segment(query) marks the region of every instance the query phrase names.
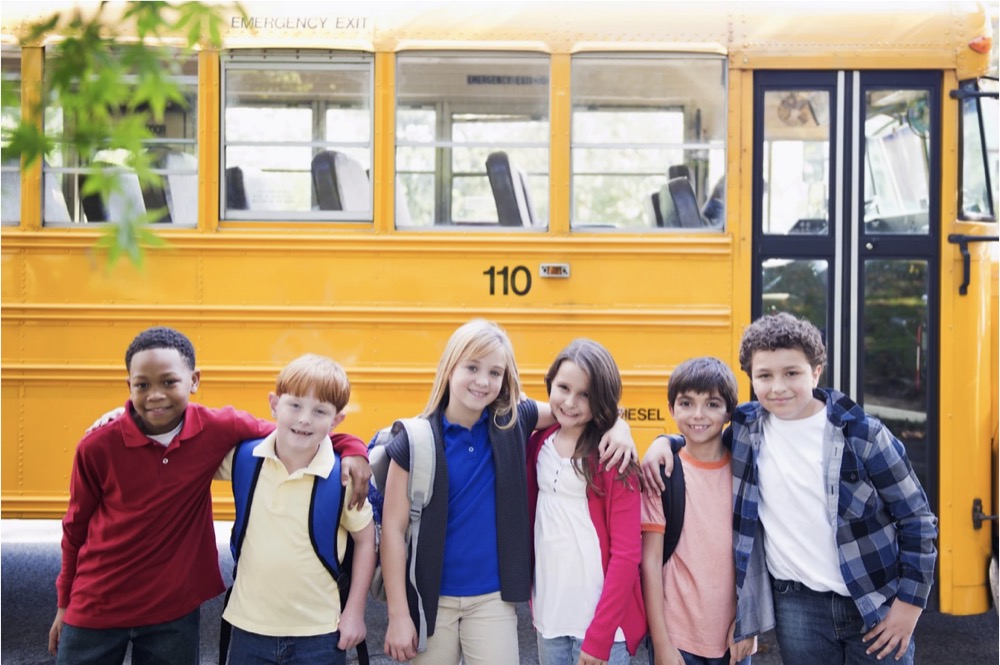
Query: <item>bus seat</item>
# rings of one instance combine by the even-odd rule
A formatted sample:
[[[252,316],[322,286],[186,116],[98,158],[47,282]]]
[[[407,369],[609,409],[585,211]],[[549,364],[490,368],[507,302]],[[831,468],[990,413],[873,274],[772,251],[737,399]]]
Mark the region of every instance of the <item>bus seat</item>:
[[[313,183],[320,210],[366,211],[371,210],[371,182],[360,162],[342,152],[334,151],[323,151],[313,157],[311,167]]]
[[[170,213],[168,209],[166,192],[163,184],[157,185],[150,183],[142,188],[142,194],[145,206],[147,211],[159,210],[161,214],[159,218],[155,220],[155,223],[165,223],[171,221]]]
[[[669,166],[667,176],[669,180],[681,177],[687,178],[689,181],[691,177],[690,171],[688,166],[684,164],[675,165]]]
[[[248,208],[244,184],[243,172],[240,166],[227,167],[225,171],[226,193],[226,210],[247,210]]]
[[[164,163],[165,168],[168,172],[165,179],[166,202],[171,221],[177,225],[196,226],[198,217],[198,158],[189,153],[179,152],[171,152],[166,157]]]
[[[677,228],[681,226],[677,211],[669,189],[667,185],[663,185],[658,192],[654,192],[651,196],[657,226],[663,228]]]
[[[661,205],[664,198],[668,198],[676,209],[678,225],[683,228],[699,228],[705,225],[700,213],[695,193],[690,180],[685,177],[678,177],[668,181],[666,187],[669,192],[669,196],[665,197],[661,188]],[[664,215],[664,221],[668,217]]]
[[[494,152],[489,155],[486,161],[487,173],[497,208],[499,224],[503,226],[534,226],[535,219],[528,188],[526,173],[513,164],[506,152]]]
[[[718,180],[709,197],[701,210],[702,217],[707,221],[707,225],[720,228],[724,226],[725,216],[725,175]]]
[[[138,177],[134,172],[122,171],[119,175],[119,189],[112,191],[108,199],[106,208],[99,194],[93,193],[84,197],[82,202],[87,221],[91,222],[106,221],[118,222],[129,216],[140,216],[145,214],[146,210],[142,189],[139,183]],[[81,179],[81,188],[86,182],[85,174]]]

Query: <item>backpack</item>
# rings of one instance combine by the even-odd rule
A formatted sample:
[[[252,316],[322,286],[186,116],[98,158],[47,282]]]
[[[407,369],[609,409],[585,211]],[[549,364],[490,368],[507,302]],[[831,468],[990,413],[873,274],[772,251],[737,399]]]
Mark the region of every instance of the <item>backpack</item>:
[[[341,484],[341,459],[336,455],[334,466],[327,478],[314,477],[309,509],[309,537],[316,555],[338,585],[341,610],[346,603],[351,583],[351,565],[353,553],[353,541],[349,533],[343,560],[337,558],[337,536],[346,496],[346,487]],[[230,547],[234,564],[233,573],[234,587],[240,553],[246,532],[247,522],[264,458],[253,456],[253,451],[264,438],[242,441],[236,448],[233,458],[231,475],[236,514],[230,541]],[[224,665],[227,661],[232,626],[222,618],[219,646],[219,663]],[[367,642],[363,641],[356,646],[359,665],[368,665]],[[224,609],[232,592],[232,585],[225,596]]]
[[[665,487],[661,497],[666,524],[666,530],[664,535],[663,564],[667,562],[675,550],[678,543],[683,525],[685,510],[685,485],[683,467],[679,451],[684,444],[683,437],[673,435],[668,436],[673,454],[673,469],[671,477],[666,476],[662,465],[660,469],[660,474]]]
[[[375,435],[369,445],[369,462],[372,473],[369,500],[372,506],[376,528],[376,544],[378,549],[380,545],[383,501],[390,460],[384,447],[401,431],[405,429],[409,443],[409,460],[408,495],[411,507],[406,537],[409,548],[408,580],[417,594],[417,606],[419,614],[418,639],[418,652],[426,650],[427,627],[422,600],[416,582],[416,559],[422,510],[426,507],[432,498],[436,459],[436,447],[430,423],[426,418],[417,417],[397,420],[389,427],[384,428]],[[374,598],[384,602],[386,598],[380,561],[378,560],[370,590]]]

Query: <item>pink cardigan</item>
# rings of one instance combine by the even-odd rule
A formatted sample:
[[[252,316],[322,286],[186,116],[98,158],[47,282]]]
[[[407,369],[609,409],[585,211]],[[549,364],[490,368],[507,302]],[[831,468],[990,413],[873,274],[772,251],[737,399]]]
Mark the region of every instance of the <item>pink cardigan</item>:
[[[624,633],[628,650],[633,656],[646,632],[647,626],[640,579],[641,543],[641,498],[637,480],[630,482],[630,487],[616,480],[617,470],[598,470],[595,481],[603,489],[603,495],[599,496],[587,489],[589,511],[600,543],[605,579],[602,594],[584,639],[582,650],[606,661],[609,657],[616,630],[620,626]],[[543,443],[559,426],[555,425],[544,431],[535,431],[529,440],[527,450],[527,470],[532,548],[533,553],[534,522],[538,495],[537,460]]]

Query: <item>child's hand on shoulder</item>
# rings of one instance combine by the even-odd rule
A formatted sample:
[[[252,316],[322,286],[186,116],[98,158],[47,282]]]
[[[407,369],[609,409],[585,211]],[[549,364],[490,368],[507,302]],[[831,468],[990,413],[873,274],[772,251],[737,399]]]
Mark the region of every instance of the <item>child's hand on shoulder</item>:
[[[85,433],[89,433],[108,424],[124,413],[125,409],[124,407],[118,407],[108,412],[107,412],[94,421],[90,427],[88,427]]]
[[[895,652],[895,660],[901,659],[908,649],[917,622],[922,612],[922,608],[901,600],[897,597],[892,603],[886,617],[881,621],[870,631],[864,635],[863,640],[866,644],[871,641],[866,651],[868,655],[875,654],[880,661]]]

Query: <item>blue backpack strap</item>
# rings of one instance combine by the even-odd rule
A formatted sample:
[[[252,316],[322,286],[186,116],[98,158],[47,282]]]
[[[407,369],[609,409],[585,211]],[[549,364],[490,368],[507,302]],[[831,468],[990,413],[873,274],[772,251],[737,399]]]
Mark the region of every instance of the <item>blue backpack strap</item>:
[[[246,523],[251,507],[255,489],[263,463],[263,457],[254,457],[253,451],[263,439],[259,438],[245,441],[238,443],[234,453],[231,472],[232,488],[235,506],[235,518],[230,541],[230,547],[235,567],[239,556],[246,530]]]
[[[341,566],[337,556],[337,536],[346,495],[346,487],[341,484],[341,461],[339,456],[335,455],[335,462],[328,478],[316,477],[314,481],[309,510],[309,537],[315,552],[322,563],[343,591],[341,580],[345,566]]]

